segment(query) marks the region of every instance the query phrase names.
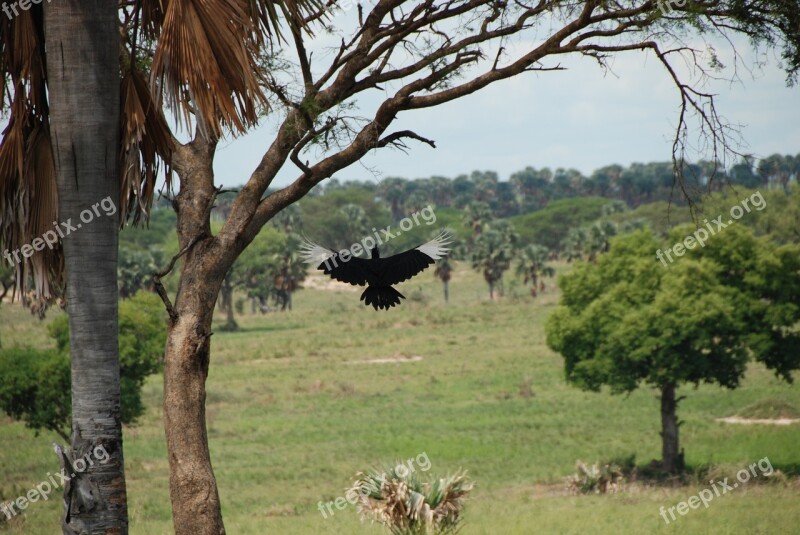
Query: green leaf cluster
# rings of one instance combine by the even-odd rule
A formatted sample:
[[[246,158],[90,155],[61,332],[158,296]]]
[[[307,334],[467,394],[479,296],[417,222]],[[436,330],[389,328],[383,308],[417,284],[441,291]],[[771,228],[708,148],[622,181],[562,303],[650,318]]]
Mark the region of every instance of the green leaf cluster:
[[[48,328],[57,348],[47,350],[19,347],[0,350],[0,366],[4,378],[0,385],[0,409],[13,418],[25,422],[27,427],[37,430],[50,430],[65,435],[70,426],[71,408],[70,347],[68,317],[64,315],[55,318]],[[121,388],[121,419],[124,424],[133,424],[145,411],[141,396],[141,389],[147,377],[162,370],[166,333],[165,327],[166,315],[162,302],[156,294],[141,292],[132,298],[121,301],[119,309],[119,333]]]

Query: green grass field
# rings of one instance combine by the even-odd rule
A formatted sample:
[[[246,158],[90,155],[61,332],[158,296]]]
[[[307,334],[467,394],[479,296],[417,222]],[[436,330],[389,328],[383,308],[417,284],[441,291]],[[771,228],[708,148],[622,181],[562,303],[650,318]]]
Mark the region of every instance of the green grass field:
[[[645,388],[626,396],[582,392],[564,383],[562,359],[545,346],[544,320],[558,302],[558,291],[549,279],[547,293],[534,300],[508,275],[505,298],[491,303],[481,277],[460,265],[451,284],[451,304],[443,304],[441,288],[429,270],[399,289],[409,298],[398,310],[375,312],[359,303],[357,291],[301,290],[294,297],[294,312],[239,316],[240,332],[214,334],[208,390],[209,440],[229,534],[388,534],[381,526],[360,523],[354,506],[325,519],[316,506],[342,496],[357,471],[426,453],[431,462],[430,474],[443,474],[463,467],[477,484],[467,504],[463,534],[595,533],[624,534],[677,533],[787,534],[800,532],[800,486],[794,476],[769,484],[751,482],[666,526],[658,511],[695,495],[707,482],[700,480],[681,486],[630,485],[614,495],[569,496],[563,479],[574,472],[575,460],[594,461],[635,454],[640,466],[660,456],[659,406],[655,391]],[[681,387],[682,444],[691,469],[708,465],[743,466],[767,457],[775,468],[796,475],[800,464],[800,426],[733,425],[716,422],[715,418],[754,412],[752,407],[800,407],[800,388],[783,383],[761,367],[753,367],[738,391],[711,386]],[[139,535],[171,534],[167,458],[161,418],[162,377],[154,375],[145,386],[146,414],[137,426],[124,429],[131,533]],[[3,417],[0,421],[0,494],[5,500],[22,494],[57,469],[51,444],[58,437],[35,433]],[[12,305],[0,306],[0,334],[3,344],[50,344],[44,325]],[[2,533],[59,534],[59,499],[33,504]],[[360,360],[400,358],[409,362],[365,363]]]

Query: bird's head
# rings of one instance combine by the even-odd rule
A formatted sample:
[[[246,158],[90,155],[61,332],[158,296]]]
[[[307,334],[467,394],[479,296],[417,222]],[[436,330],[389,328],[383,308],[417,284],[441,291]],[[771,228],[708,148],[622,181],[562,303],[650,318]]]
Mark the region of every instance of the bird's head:
[[[374,259],[378,259],[380,258],[380,254],[377,246],[371,249],[371,258]]]

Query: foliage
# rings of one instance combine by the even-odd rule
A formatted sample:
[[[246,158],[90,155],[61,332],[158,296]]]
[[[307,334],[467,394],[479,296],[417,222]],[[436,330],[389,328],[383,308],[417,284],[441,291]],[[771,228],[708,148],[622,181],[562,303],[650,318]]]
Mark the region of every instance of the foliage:
[[[800,311],[796,305],[800,283],[791,279],[800,255],[796,248],[777,248],[764,241],[758,241],[742,227],[725,228],[725,236],[714,236],[703,249],[691,251],[667,269],[655,260],[654,252],[661,247],[649,231],[644,230],[616,240],[609,254],[602,256],[596,266],[580,263],[571,274],[562,278],[563,304],[548,321],[548,344],[565,355],[568,379],[583,387],[595,390],[608,383],[614,391],[631,391],[641,379],[658,386],[665,381],[689,382],[712,381],[730,387],[737,386],[747,359],[746,347],[757,348],[765,337],[776,345],[773,349],[755,352],[756,359],[767,360],[788,379],[798,357],[777,357],[776,347],[791,348],[796,342],[799,334],[772,329],[792,327]],[[689,231],[689,227],[678,227],[671,235],[677,238]],[[778,286],[785,288],[783,296],[775,291]]]
[[[142,290],[151,290],[152,284],[152,276],[161,268],[164,258],[160,248],[141,250],[120,246],[118,260],[118,285],[120,297],[124,299],[132,296]]]
[[[376,521],[386,526],[393,535],[425,535],[429,534],[444,535],[457,533],[460,527],[465,496],[471,491],[474,485],[467,477],[464,471],[422,483],[415,474],[406,469],[403,474],[398,473],[397,467],[390,467],[383,471],[373,470],[363,473],[359,473],[353,486],[348,492],[355,493],[359,496],[358,508],[362,518]]]
[[[0,302],[11,292],[15,283],[13,270],[3,261],[0,261]]]
[[[302,199],[298,204],[302,216],[304,232],[313,237],[315,241],[337,250],[350,247],[355,241],[359,241],[367,235],[373,235],[372,228],[384,228],[392,222],[390,212],[383,203],[376,202],[375,193],[357,184],[348,184],[340,188],[324,189],[322,194]],[[348,214],[348,206],[355,206],[363,210],[363,214],[350,214],[362,217],[360,221],[353,221]]]
[[[62,315],[53,320],[48,329],[50,336],[54,339],[56,348],[49,350],[18,347],[0,350],[0,367],[3,371],[4,380],[0,383],[0,408],[13,418],[24,421],[27,426],[38,431],[44,429],[58,432],[65,436],[70,426],[71,403],[70,357],[68,316]],[[146,377],[160,371],[162,367],[162,357],[166,340],[164,325],[166,317],[162,302],[154,293],[139,293],[132,298],[121,302],[119,312],[119,333],[121,388],[121,419],[124,424],[133,424],[145,411],[141,396],[141,389]]]
[[[231,289],[240,288],[246,292],[248,297],[258,299],[265,303],[268,298],[273,297],[285,308],[289,305],[292,293],[299,288],[307,273],[307,267],[299,257],[301,238],[295,233],[287,234],[268,226],[262,230],[253,242],[241,255],[229,273],[226,280],[230,282]]]
[[[494,290],[497,285],[502,283],[503,274],[510,268],[518,238],[512,226],[506,221],[499,221],[489,226],[484,226],[482,232],[478,234],[470,251],[470,261],[473,268],[483,274],[484,279],[489,287],[490,298],[494,298]]]
[[[709,221],[721,214],[727,216],[732,206],[739,205],[741,201],[754,195],[762,195],[764,206],[761,210],[753,209],[736,222],[751,228],[757,236],[767,236],[778,244],[800,243],[800,190],[794,182],[786,193],[782,188],[764,189],[746,189],[742,188],[730,189],[715,193],[707,197],[702,205],[703,217],[707,217]]]
[[[58,351],[18,347],[0,350],[0,367],[3,371],[3,379],[0,383],[0,408],[10,417],[25,422],[26,426],[37,431],[45,429],[59,433],[63,438],[70,424],[70,366],[69,357]]]
[[[608,199],[597,197],[585,197],[559,200],[551,203],[545,208],[536,212],[515,217],[511,220],[520,236],[521,243],[537,243],[554,250],[558,248],[570,229],[593,221],[601,216],[603,207],[608,204]]]
[[[532,294],[535,298],[540,277],[544,276],[551,277],[555,275],[555,271],[553,267],[547,264],[549,256],[549,252],[546,247],[536,244],[530,244],[520,250],[517,257],[516,273],[523,278],[523,284],[532,283]]]
[[[688,251],[667,268],[656,260],[654,253],[662,246],[648,229],[614,239],[609,254],[600,256],[596,264],[578,264],[572,273],[561,278],[559,285],[563,291],[562,304],[547,321],[547,344],[564,356],[567,381],[584,389],[596,391],[607,384],[613,392],[630,392],[643,383],[661,388],[667,385],[714,383],[730,388],[738,387],[751,355],[788,381],[800,364],[800,332],[795,328],[800,316],[800,282],[796,275],[800,269],[800,248],[793,246],[777,247],[764,239],[757,239],[744,226],[732,226],[711,237],[705,247]],[[690,225],[673,229],[669,242],[674,244],[692,231]]]

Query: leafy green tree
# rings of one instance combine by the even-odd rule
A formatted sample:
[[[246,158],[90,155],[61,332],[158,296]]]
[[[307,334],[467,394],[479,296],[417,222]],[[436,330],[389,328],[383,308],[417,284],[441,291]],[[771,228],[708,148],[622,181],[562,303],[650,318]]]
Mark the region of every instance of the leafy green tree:
[[[129,298],[141,290],[152,290],[152,277],[160,268],[163,263],[164,257],[160,249],[136,249],[121,245],[119,249],[118,264],[118,282],[119,294],[121,298]]]
[[[361,206],[354,204],[347,204],[338,209],[345,219],[345,236],[352,240],[357,241],[364,237],[365,235],[370,234],[371,225],[365,210]]]
[[[300,205],[295,204],[287,207],[276,215],[271,221],[272,226],[281,230],[285,233],[297,232],[302,231],[303,223],[302,211],[299,206]]]
[[[226,329],[234,331],[237,327],[233,312],[233,293],[237,288],[245,291],[250,299],[260,302],[263,307],[272,296],[282,310],[290,309],[292,294],[299,288],[307,273],[307,267],[300,259],[299,255],[301,240],[300,236],[294,233],[286,234],[271,227],[264,227],[253,243],[239,258],[225,279],[220,295],[223,310],[227,313]]]
[[[570,198],[553,201],[544,208],[538,211],[510,218],[520,236],[522,243],[538,243],[547,247],[552,250],[560,250],[560,246],[570,229],[587,224],[601,217],[603,207],[609,203],[608,198],[594,197],[584,197],[580,198]]]
[[[0,384],[0,409],[13,418],[24,421],[26,426],[37,431],[46,430],[56,432],[68,442],[71,417],[70,340],[67,315],[61,315],[52,322],[48,330],[56,345],[55,349],[42,350],[18,347],[0,350],[0,367],[3,371],[3,380]],[[145,408],[141,399],[141,389],[147,377],[161,370],[166,336],[163,326],[167,317],[158,295],[143,292],[121,302],[119,310],[119,334],[121,393],[121,419],[123,424],[132,424],[144,413]]]
[[[753,171],[753,159],[748,157],[743,157],[741,161],[731,167],[729,175],[732,183],[736,185],[740,185],[749,188],[757,188],[761,183],[761,179]]]
[[[679,471],[683,465],[679,445],[676,389],[683,384],[715,383],[728,388],[738,387],[751,356],[788,381],[800,364],[800,333],[794,327],[800,319],[800,248],[792,245],[778,247],[764,239],[758,239],[744,226],[733,226],[712,237],[703,249],[696,246],[665,268],[654,256],[662,245],[648,229],[614,239],[610,252],[601,256],[596,264],[577,264],[572,273],[561,278],[562,304],[549,318],[546,327],[548,347],[564,355],[567,381],[581,388],[598,392],[606,384],[612,393],[631,392],[644,383],[661,391],[662,466],[668,473]],[[670,244],[691,233],[691,225],[673,229]]]

